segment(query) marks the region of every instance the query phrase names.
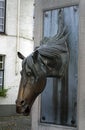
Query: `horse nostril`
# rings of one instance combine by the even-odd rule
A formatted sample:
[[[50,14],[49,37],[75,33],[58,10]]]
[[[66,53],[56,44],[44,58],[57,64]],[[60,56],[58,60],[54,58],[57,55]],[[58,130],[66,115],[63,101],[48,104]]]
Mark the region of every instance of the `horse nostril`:
[[[25,101],[23,99],[21,102],[21,105],[24,105],[25,103]]]

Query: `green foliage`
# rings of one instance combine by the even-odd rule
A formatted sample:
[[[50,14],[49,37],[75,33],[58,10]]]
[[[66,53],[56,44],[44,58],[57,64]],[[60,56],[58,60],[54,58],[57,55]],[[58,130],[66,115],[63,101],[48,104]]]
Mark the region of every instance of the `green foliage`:
[[[0,97],[6,97],[8,89],[2,88],[4,89],[0,89]]]

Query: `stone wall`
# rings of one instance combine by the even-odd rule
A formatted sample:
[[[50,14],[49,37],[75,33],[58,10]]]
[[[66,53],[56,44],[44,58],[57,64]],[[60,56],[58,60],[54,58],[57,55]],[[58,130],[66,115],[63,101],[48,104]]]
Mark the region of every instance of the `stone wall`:
[[[80,130],[84,130],[85,128],[85,1],[83,0],[71,0],[73,1],[67,0],[50,0],[50,3],[49,0],[35,0],[35,25],[34,34],[35,44],[37,41],[37,44],[39,40],[41,40],[43,32],[43,18],[42,20],[43,11],[46,10],[56,8],[69,6],[74,5],[79,5],[79,38],[78,55],[78,88],[77,95],[78,93],[77,100],[78,98],[77,103],[77,127],[75,128],[63,126],[59,126],[51,124],[43,123],[40,122],[40,116],[41,100],[41,96],[39,96],[33,106],[32,111],[32,130],[64,130],[68,129],[71,130],[75,130],[73,129]],[[39,32],[38,38],[36,34]],[[36,20],[39,19],[38,21]]]

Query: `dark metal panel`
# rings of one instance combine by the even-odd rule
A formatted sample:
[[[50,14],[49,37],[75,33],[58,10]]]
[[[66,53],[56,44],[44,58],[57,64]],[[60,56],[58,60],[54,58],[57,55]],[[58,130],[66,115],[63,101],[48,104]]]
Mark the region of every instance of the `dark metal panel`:
[[[68,30],[66,31],[70,32],[69,38],[68,39],[68,43],[70,54],[69,68],[68,73],[69,71],[68,78],[68,97],[69,95],[68,101],[69,99],[68,104],[68,108],[69,106],[68,113],[69,114],[68,117],[69,117],[68,122],[70,124],[73,122],[77,121],[76,120],[77,114],[76,116],[77,106],[77,88],[78,80],[77,82],[78,78],[78,71],[77,73],[78,69],[78,6],[72,6],[74,7],[70,7],[68,11],[68,9],[67,7],[64,11],[65,18],[64,16],[65,20],[64,18],[65,22],[65,26],[66,25],[68,26]],[[69,15],[69,19],[68,17]]]
[[[60,80],[56,78],[51,78],[47,79],[47,83],[46,88],[42,94],[41,103],[41,121],[55,124],[67,125],[72,126],[76,126],[77,122],[76,124],[77,113],[76,115],[77,107],[77,93],[78,75],[78,6],[73,6],[71,7],[63,8],[64,20],[64,25],[67,25],[67,31],[70,33],[68,39],[68,44],[70,53],[70,57],[69,66],[65,76],[62,80],[60,78]],[[52,36],[56,34],[58,30],[58,9],[54,10],[52,10],[44,12],[44,36],[48,36],[46,37]]]
[[[47,78],[47,81],[46,88],[43,94],[42,93],[42,98],[41,105],[42,103],[41,107],[42,106],[41,110],[42,108],[41,112],[42,118],[41,116],[41,121],[50,122],[50,123],[54,123],[55,113],[57,111],[54,111],[54,104],[56,104],[52,102],[54,102],[54,98],[53,93],[54,95],[53,84],[53,80],[55,79],[51,78]],[[44,38],[45,36],[48,37],[52,36],[56,34],[58,29],[58,23],[57,25],[58,21],[58,14],[57,10],[53,10],[49,11],[46,11],[44,14]],[[45,103],[44,101],[45,99]]]
[[[51,34],[51,11],[46,11],[44,14],[44,36],[45,36],[49,37]]]
[[[57,10],[54,10],[50,11],[45,11],[44,14],[44,36],[50,37],[48,36],[53,36],[57,33],[58,27],[58,14]]]
[[[42,117],[41,120],[47,122],[54,123],[54,116],[55,112],[54,114],[53,103],[53,86],[52,88],[53,84],[53,78],[49,78],[48,77],[47,82],[46,88],[43,94],[42,95],[42,115],[41,113]],[[44,101],[45,99],[45,103]]]
[[[52,10],[51,13],[51,36],[55,36],[53,35],[57,34],[58,28],[58,11],[56,10]]]

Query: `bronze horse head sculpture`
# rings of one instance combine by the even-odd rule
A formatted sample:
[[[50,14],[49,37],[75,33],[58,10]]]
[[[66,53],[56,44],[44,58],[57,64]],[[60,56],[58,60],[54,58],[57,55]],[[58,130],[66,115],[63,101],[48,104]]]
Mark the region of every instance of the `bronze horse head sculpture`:
[[[31,108],[37,96],[44,90],[46,83],[46,78],[49,77],[55,77],[62,78],[64,75],[66,68],[68,65],[69,56],[67,44],[66,39],[67,41],[68,34],[65,33],[65,27],[62,32],[58,34],[53,37],[48,38],[46,37],[40,42],[40,46],[35,49],[34,52],[27,57],[25,58],[19,51],[17,56],[23,60],[22,63],[21,79],[20,83],[18,95],[16,102],[16,110],[18,113],[22,113],[25,115],[29,115]]]

